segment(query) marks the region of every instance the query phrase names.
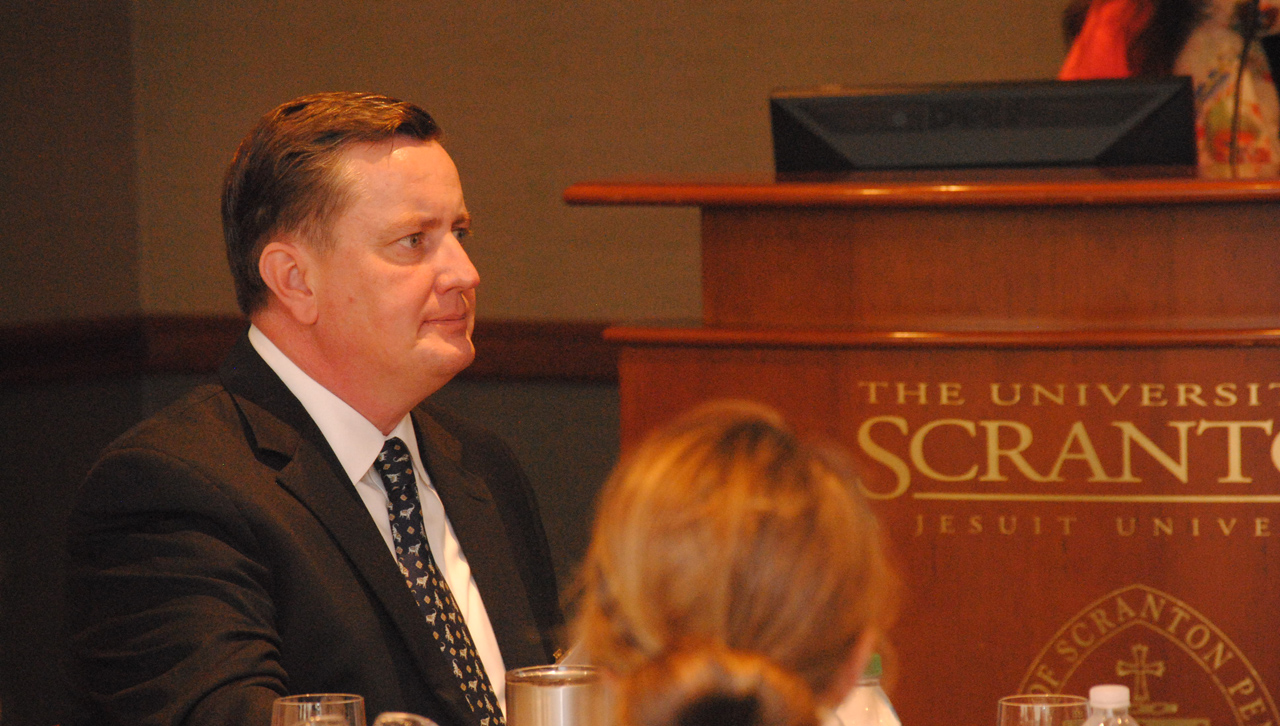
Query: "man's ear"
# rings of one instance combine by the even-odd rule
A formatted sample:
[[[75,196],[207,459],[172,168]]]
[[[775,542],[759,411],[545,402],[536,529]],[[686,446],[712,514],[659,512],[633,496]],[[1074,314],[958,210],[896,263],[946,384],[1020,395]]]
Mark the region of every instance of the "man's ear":
[[[314,324],[319,314],[311,285],[314,262],[314,254],[294,235],[282,235],[275,238],[264,247],[258,262],[259,272],[264,282],[284,310],[298,323],[308,325]]]

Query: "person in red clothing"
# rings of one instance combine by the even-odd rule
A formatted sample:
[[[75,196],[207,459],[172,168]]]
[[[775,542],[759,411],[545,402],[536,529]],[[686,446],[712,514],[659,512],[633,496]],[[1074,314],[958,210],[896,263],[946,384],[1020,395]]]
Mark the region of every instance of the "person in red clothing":
[[[1122,78],[1137,76],[1166,76],[1172,74],[1175,61],[1203,13],[1203,0],[1074,0],[1064,13],[1064,30],[1073,45],[1058,77],[1063,80]]]
[[[1186,75],[1193,79],[1197,111],[1197,134],[1200,165],[1209,167],[1231,163],[1231,138],[1235,134],[1237,150],[1234,161],[1263,170],[1280,166],[1280,106],[1268,61],[1256,41],[1242,55],[1244,35],[1254,38],[1280,31],[1280,2],[1271,0],[1074,0],[1064,12],[1064,29],[1071,46],[1058,78],[1068,80]],[[1240,100],[1239,115],[1235,111],[1237,93]]]

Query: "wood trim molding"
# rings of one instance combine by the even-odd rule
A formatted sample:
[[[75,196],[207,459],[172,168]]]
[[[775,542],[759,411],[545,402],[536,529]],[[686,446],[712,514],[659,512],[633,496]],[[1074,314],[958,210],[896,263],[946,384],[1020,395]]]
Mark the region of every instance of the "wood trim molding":
[[[478,320],[472,337],[478,354],[472,365],[460,374],[459,378],[495,380],[524,379],[618,383],[617,346],[604,340],[603,332],[609,325],[602,322],[503,320]]]
[[[0,384],[67,382],[119,376],[174,373],[189,374],[212,373],[248,324],[238,316],[190,315],[143,315],[95,320],[67,320],[0,328]],[[617,347],[602,340],[606,323],[565,321],[480,320],[474,335],[477,348],[476,362],[458,377],[471,380],[546,380],[617,383]]]

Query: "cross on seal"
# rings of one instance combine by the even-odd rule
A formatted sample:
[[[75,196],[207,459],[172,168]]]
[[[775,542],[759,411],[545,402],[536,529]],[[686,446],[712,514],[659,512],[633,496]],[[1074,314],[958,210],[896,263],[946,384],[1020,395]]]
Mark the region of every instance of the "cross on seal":
[[[1131,651],[1134,658],[1133,662],[1117,661],[1115,673],[1119,676],[1135,676],[1132,700],[1134,704],[1143,704],[1151,700],[1147,676],[1163,677],[1165,670],[1165,661],[1157,661],[1148,664],[1149,647],[1145,644],[1138,643],[1131,646]]]

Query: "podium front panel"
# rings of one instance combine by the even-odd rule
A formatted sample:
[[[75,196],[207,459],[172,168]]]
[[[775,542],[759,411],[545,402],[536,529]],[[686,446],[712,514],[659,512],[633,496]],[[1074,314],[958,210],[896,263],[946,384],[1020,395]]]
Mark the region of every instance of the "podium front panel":
[[[707,207],[702,216],[703,320],[707,325],[729,327],[778,327],[817,326],[889,330],[986,330],[1280,327],[1280,248],[1273,230],[1280,230],[1280,204],[1199,204],[1195,205],[934,207],[910,208],[787,208]]]
[[[799,345],[762,344],[759,339],[701,345],[674,337],[668,345],[626,343],[620,361],[624,446],[701,401],[727,397],[749,398],[775,406],[804,434],[836,441],[852,454],[904,577],[906,599],[886,657],[895,676],[890,694],[905,723],[926,726],[991,723],[999,696],[1022,692],[1086,693],[1091,684],[1114,682],[1131,686],[1135,713],[1144,726],[1264,726],[1280,723],[1272,693],[1280,683],[1280,346],[1280,338],[1261,333],[1246,340],[1147,342],[1129,348],[1111,338],[1099,345],[949,347],[945,344],[879,345],[820,344],[820,334]]]

